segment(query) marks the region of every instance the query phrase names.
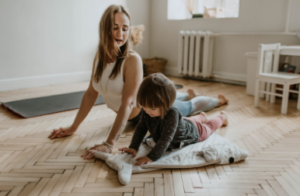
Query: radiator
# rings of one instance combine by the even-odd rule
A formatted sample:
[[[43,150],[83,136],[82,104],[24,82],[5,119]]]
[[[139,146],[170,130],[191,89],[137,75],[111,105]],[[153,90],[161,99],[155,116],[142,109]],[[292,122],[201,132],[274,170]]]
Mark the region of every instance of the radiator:
[[[183,75],[187,76],[196,77],[201,77],[206,78],[211,76],[212,70],[213,43],[213,32],[193,31],[179,31],[178,62],[178,72]]]

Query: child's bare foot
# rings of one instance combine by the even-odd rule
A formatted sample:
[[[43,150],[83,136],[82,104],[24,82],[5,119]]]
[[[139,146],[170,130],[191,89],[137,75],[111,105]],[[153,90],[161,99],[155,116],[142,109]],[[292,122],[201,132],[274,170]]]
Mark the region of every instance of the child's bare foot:
[[[223,125],[221,126],[227,126],[228,124],[228,120],[227,113],[225,111],[221,111],[220,113],[223,117]]]
[[[201,123],[206,123],[208,120],[208,118],[205,112],[201,112],[200,115],[202,115],[204,117],[204,121]]]
[[[219,94],[218,97],[219,102],[218,100],[218,106],[220,106],[224,105],[228,103],[228,101],[223,94]]]
[[[189,89],[187,90],[188,96],[188,100],[190,100],[194,98],[195,96],[196,98],[196,95],[194,91],[195,90]]]

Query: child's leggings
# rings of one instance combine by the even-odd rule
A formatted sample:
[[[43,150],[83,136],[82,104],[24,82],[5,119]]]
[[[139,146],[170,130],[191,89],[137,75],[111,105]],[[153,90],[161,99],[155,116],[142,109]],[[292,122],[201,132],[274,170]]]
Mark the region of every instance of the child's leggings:
[[[183,117],[186,119],[194,123],[196,126],[199,132],[200,137],[199,142],[202,141],[203,141],[208,138],[211,134],[223,125],[224,117],[221,115],[215,117],[209,120],[205,123],[202,123],[206,120],[205,119],[203,115],[195,115],[197,116],[187,117]]]

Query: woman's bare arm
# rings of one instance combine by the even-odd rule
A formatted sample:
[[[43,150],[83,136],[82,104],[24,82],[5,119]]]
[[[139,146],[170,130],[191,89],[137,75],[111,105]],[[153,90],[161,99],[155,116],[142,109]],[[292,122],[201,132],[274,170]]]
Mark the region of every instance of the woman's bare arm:
[[[131,54],[126,60],[124,66],[124,74],[123,72],[124,80],[124,86],[122,94],[122,102],[116,117],[115,121],[107,139],[106,142],[111,145],[114,145],[116,141],[118,136],[124,129],[132,110],[135,106],[136,102],[136,96],[143,77],[142,60],[138,54]],[[109,153],[112,149],[106,145],[97,145],[91,148],[84,153],[81,157],[85,159],[90,159],[94,158],[96,151],[100,151]]]
[[[124,67],[124,88],[122,94],[122,103],[118,112],[114,123],[110,133],[106,141],[108,143],[112,145],[114,145],[116,141],[119,134],[123,131],[128,120],[130,114],[133,108],[135,107],[136,103],[136,98],[138,90],[143,78],[143,74],[142,61],[139,55],[135,53],[132,53],[126,60]]]
[[[74,121],[70,127],[55,129],[52,132],[49,137],[51,139],[58,138],[71,135],[76,131],[79,126],[88,114],[96,101],[98,96],[98,92],[93,89],[92,85],[92,81],[91,81],[89,86],[82,99],[80,107],[78,112]]]
[[[82,99],[81,104],[74,121],[71,126],[63,128],[54,129],[48,137],[49,138],[51,139],[58,138],[71,135],[77,130],[79,126],[86,117],[95,103],[95,102],[97,99],[99,93],[95,90],[94,89],[92,85],[92,80],[95,68],[95,62],[93,65],[92,74],[89,86],[84,95]]]
[[[93,86],[92,85],[92,81],[91,81],[87,90],[84,94],[79,110],[75,119],[72,125],[73,127],[77,129],[82,122],[86,117],[90,111],[91,109],[94,105],[98,97],[98,92],[94,90]]]

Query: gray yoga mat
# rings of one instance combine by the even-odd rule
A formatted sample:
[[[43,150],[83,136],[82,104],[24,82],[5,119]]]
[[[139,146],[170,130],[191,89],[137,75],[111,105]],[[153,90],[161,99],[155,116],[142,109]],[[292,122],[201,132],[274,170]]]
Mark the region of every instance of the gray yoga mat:
[[[1,104],[5,107],[22,117],[27,118],[54,113],[70,110],[79,108],[81,103],[82,98],[85,92],[86,91],[80,91],[82,92],[77,92],[65,94],[56,95],[44,97],[35,98],[22,100],[3,103]],[[100,94],[98,98],[96,101],[95,105],[104,104],[104,100]]]
[[[2,104],[2,105],[21,117],[26,118],[34,117],[49,114],[65,111],[74,109],[78,109],[80,106],[82,98],[85,92],[86,91],[82,91],[78,92],[49,96],[22,100],[21,100],[3,103]],[[103,104],[105,103],[101,95],[100,94],[98,98],[96,101],[95,105]],[[179,84],[175,85],[177,89],[183,88],[183,86]]]

